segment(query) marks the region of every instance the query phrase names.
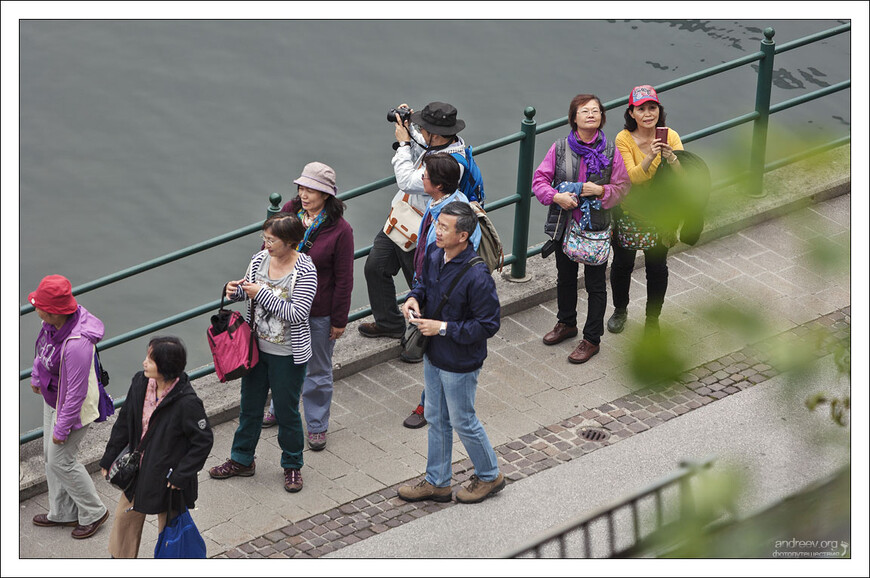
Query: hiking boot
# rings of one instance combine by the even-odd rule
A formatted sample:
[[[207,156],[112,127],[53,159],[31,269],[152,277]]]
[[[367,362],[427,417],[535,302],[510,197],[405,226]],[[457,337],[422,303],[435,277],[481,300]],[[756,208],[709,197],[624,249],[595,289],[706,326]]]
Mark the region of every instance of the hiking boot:
[[[450,486],[444,487],[436,487],[424,479],[414,486],[402,486],[398,488],[398,494],[400,498],[406,501],[411,502],[426,500],[432,500],[438,502],[448,502],[452,500],[452,490]]]
[[[503,474],[499,473],[496,479],[489,482],[485,482],[479,479],[476,475],[472,475],[468,486],[460,489],[456,495],[456,501],[463,503],[477,503],[502,490],[505,486],[506,482]]]
[[[323,432],[315,433],[308,432],[307,437],[309,448],[313,451],[319,451],[323,450],[326,446],[326,431]]]
[[[610,333],[619,333],[623,331],[627,318],[627,309],[621,309],[617,308],[607,322],[607,328]]]
[[[300,491],[303,487],[303,480],[299,469],[291,468],[284,468],[284,489],[288,492],[294,493]]]
[[[85,539],[90,537],[95,534],[102,524],[108,520],[109,516],[109,511],[107,510],[103,516],[96,521],[88,525],[77,525],[75,529],[72,530],[71,535],[73,539]]]
[[[364,323],[358,326],[359,333],[365,337],[375,338],[380,337],[387,337],[397,339],[401,339],[404,334],[404,329],[400,330],[387,330],[380,327],[371,321],[370,323]]]
[[[581,364],[587,362],[590,358],[598,353],[600,349],[599,345],[594,344],[584,338],[568,357],[568,361],[575,364]]]
[[[423,354],[418,357],[414,357],[410,355],[404,350],[400,354],[399,358],[404,362],[409,363],[419,363],[423,361]]]
[[[252,461],[251,466],[245,466],[231,459],[229,459],[221,465],[209,468],[209,474],[212,479],[223,479],[235,476],[249,477],[254,475],[256,468],[255,461]]]
[[[574,337],[578,335],[578,330],[576,326],[570,326],[563,323],[557,323],[554,328],[543,337],[543,343],[546,345],[554,345],[560,343],[565,340]]]
[[[37,526],[47,527],[54,526],[62,526],[73,527],[78,526],[78,521],[60,522],[53,521],[47,518],[47,514],[37,514],[32,518],[32,523]]]
[[[409,417],[404,420],[403,426],[410,429],[417,429],[426,425],[427,421],[424,416],[424,406],[421,404],[413,411]]]
[[[263,416],[262,427],[267,428],[271,427],[277,424],[277,420],[276,416],[272,413],[268,411],[266,411]]]

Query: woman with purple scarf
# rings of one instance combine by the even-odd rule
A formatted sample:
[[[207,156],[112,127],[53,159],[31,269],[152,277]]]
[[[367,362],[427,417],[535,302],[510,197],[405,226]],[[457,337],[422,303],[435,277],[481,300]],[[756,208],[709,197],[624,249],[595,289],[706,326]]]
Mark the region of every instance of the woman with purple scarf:
[[[620,152],[606,138],[602,130],[606,119],[605,111],[599,98],[591,94],[578,94],[570,102],[568,119],[572,129],[569,135],[553,144],[534,173],[532,189],[538,200],[549,207],[545,230],[550,237],[556,257],[557,275],[557,322],[554,328],[542,338],[545,345],[555,345],[578,334],[577,321],[578,263],[567,257],[562,250],[562,237],[569,228],[566,224],[569,218],[577,221],[586,230],[605,230],[609,224],[609,210],[620,202],[631,186]],[[598,353],[604,328],[604,316],[607,304],[606,262],[596,266],[584,264],[584,278],[588,299],[588,310],[582,340],[568,357],[570,363],[584,363]]]

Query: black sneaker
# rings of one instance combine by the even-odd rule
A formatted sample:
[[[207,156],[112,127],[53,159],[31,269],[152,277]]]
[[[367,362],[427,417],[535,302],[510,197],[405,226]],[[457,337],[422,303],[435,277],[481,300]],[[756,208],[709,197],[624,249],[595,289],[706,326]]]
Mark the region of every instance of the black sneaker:
[[[428,423],[424,416],[424,405],[418,405],[416,409],[412,412],[410,416],[403,421],[403,426],[410,429],[417,429],[423,427]]]
[[[607,322],[607,328],[610,333],[619,333],[623,331],[627,318],[627,309],[615,309],[614,312]]]
[[[370,323],[364,323],[358,326],[359,333],[365,337],[374,338],[381,337],[385,337],[397,339],[401,339],[404,334],[404,330],[389,330],[383,329],[372,322]]]

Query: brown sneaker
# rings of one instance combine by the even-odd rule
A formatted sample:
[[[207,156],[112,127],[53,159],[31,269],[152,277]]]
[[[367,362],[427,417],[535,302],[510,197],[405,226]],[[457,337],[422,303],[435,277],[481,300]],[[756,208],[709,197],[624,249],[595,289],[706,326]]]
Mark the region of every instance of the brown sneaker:
[[[587,362],[590,358],[598,353],[601,347],[583,339],[568,357],[568,361],[575,364],[581,364]]]
[[[303,488],[303,480],[299,469],[284,468],[284,489],[289,492],[293,493],[298,492]]]
[[[361,335],[372,338],[383,337],[387,337],[397,339],[401,339],[404,334],[404,330],[387,330],[380,327],[371,321],[370,323],[364,323],[358,326],[358,330]]]
[[[398,488],[398,494],[400,498],[406,501],[411,502],[426,500],[432,500],[438,502],[448,502],[452,500],[452,490],[450,486],[444,487],[435,487],[424,479],[414,486],[402,486]]]
[[[424,406],[421,404],[413,411],[409,417],[404,420],[403,426],[410,429],[415,429],[423,427],[428,423],[424,416]]]
[[[250,466],[245,466],[231,459],[229,459],[221,465],[209,468],[209,474],[212,479],[223,479],[238,476],[248,477],[254,475],[256,470],[256,465],[254,460]]]
[[[456,497],[457,501],[463,503],[477,503],[502,490],[505,486],[506,482],[503,474],[500,472],[496,479],[489,482],[485,482],[481,480],[475,475],[471,476],[469,485],[458,490]]]
[[[569,326],[563,323],[557,323],[553,329],[543,337],[543,343],[546,345],[554,345],[560,343],[566,339],[574,337],[578,335],[578,330],[576,326]]]
[[[109,511],[107,510],[103,516],[91,524],[82,526],[77,524],[76,528],[72,530],[71,535],[73,539],[85,539],[90,537],[95,534],[102,524],[106,522],[109,517]]]

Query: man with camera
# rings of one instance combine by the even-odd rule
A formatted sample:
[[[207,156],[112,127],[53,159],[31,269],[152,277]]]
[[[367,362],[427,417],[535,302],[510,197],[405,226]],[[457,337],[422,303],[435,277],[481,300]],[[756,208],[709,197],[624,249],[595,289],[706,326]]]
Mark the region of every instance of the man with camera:
[[[364,270],[374,322],[364,323],[359,326],[359,332],[366,337],[386,337],[400,339],[405,331],[405,321],[397,306],[394,278],[401,268],[409,288],[412,287],[414,272],[414,256],[419,223],[431,197],[425,192],[423,180],[423,157],[437,152],[465,154],[466,145],[458,133],[465,128],[465,122],[457,117],[457,109],[449,104],[435,101],[425,106],[421,112],[414,111],[404,104],[388,113],[388,120],[395,123],[395,152],[392,162],[399,190],[392,200],[393,214],[399,204],[406,203],[417,213],[416,223],[410,223],[407,229],[412,232],[409,239],[390,237],[384,229],[377,233],[366,261]],[[460,164],[460,179],[464,167]],[[389,221],[385,229],[391,228]]]

